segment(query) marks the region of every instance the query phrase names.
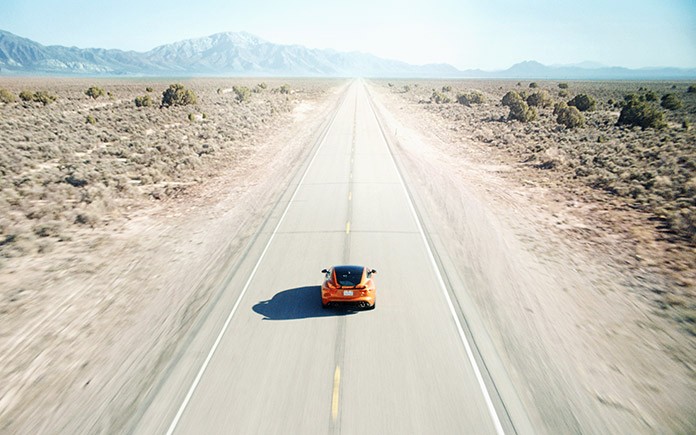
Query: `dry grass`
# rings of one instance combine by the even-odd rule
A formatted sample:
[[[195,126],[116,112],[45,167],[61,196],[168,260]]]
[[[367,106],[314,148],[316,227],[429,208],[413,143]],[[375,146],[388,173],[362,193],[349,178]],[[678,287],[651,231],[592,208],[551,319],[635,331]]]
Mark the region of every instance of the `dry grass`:
[[[404,101],[431,113],[459,140],[465,143],[476,143],[495,149],[494,155],[515,164],[518,169],[533,172],[537,178],[550,185],[557,186],[580,199],[609,210],[602,214],[606,231],[637,236],[632,242],[644,256],[646,252],[674,282],[673,291],[659,295],[658,304],[671,312],[692,334],[696,335],[696,298],[694,289],[696,264],[696,130],[690,128],[696,120],[696,93],[687,92],[691,82],[565,82],[568,86],[559,87],[558,81],[537,81],[537,88],[529,88],[529,82],[460,80],[415,81],[391,80],[376,83],[403,97]],[[643,129],[639,127],[617,126],[621,101],[630,93],[636,94],[664,113],[667,127],[662,129]],[[537,105],[537,118],[529,122],[508,121],[509,109],[501,104],[502,97],[509,91],[523,92],[528,96],[536,92],[548,92],[553,101],[548,105]],[[553,103],[566,102],[583,93],[596,101],[596,109],[583,112],[585,125],[569,129],[558,123],[553,112]],[[683,103],[677,110],[667,110],[660,106],[661,96],[674,93]],[[481,92],[484,103],[465,105],[457,103],[456,95]],[[434,92],[441,92],[453,102],[437,104],[431,97]]]
[[[41,102],[14,101],[0,104],[0,249],[0,258],[40,253],[50,250],[53,244],[68,241],[75,228],[104,225],[147,200],[163,200],[225,169],[234,168],[234,163],[250,155],[259,134],[266,129],[277,128],[290,119],[288,114],[299,101],[319,98],[335,81],[321,81],[242,79],[205,79],[184,81],[184,85],[195,92],[198,101],[195,105],[160,108],[162,93],[175,80],[1,79],[0,87],[16,96],[23,90],[44,91],[57,97],[56,101],[44,106]],[[246,101],[240,103],[231,90],[236,84],[256,88]],[[135,97],[149,95],[155,104],[149,107],[135,107]],[[84,92],[91,86],[103,88],[107,94],[93,99]],[[281,93],[280,88],[287,83],[290,93]],[[268,86],[256,86],[264,81]]]

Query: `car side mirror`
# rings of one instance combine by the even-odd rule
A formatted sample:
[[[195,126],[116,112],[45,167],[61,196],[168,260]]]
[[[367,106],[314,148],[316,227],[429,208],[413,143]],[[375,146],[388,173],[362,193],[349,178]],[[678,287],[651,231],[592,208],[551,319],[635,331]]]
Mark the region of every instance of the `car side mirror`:
[[[322,271],[320,272],[327,274],[325,273],[329,273],[330,272],[326,269],[322,269]]]

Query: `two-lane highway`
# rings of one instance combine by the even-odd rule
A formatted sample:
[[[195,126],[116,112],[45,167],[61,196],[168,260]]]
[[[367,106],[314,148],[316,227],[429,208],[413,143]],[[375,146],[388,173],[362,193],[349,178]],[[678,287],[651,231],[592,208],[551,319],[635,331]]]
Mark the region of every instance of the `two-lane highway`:
[[[351,85],[289,200],[272,212],[278,216],[276,229],[257,240],[247,267],[238,269],[212,315],[198,331],[173,370],[169,372],[136,427],[135,433],[211,434],[216,433],[503,433],[501,419],[465,338],[406,189],[379,126],[362,81]],[[363,264],[377,269],[377,306],[374,311],[350,312],[320,308],[319,286],[322,268],[341,263]]]

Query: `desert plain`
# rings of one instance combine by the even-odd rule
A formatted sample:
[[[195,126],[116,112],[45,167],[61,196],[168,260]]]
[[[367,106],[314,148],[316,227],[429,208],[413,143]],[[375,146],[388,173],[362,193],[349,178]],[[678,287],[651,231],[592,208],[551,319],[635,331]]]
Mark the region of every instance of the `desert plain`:
[[[687,433],[695,430],[696,285],[696,94],[686,82],[608,82],[469,80],[364,80],[425,224],[448,231],[432,235],[434,244],[458,264],[470,304],[464,314],[476,315],[523,399],[538,433],[580,432]],[[130,432],[149,395],[214,299],[228,268],[234,268],[316,141],[318,133],[351,81],[347,80],[234,78],[168,79],[60,79],[55,78],[0,78],[0,87],[15,98],[0,105],[0,431],[9,433]],[[630,95],[663,114],[660,128],[616,124]],[[595,101],[591,110],[582,111],[583,124],[570,128],[558,122],[554,106],[582,94]],[[161,107],[162,93],[175,82],[196,93],[196,104]],[[533,120],[509,120],[510,109],[500,101],[513,90],[536,112]],[[45,92],[56,101],[23,101],[21,92]],[[675,95],[681,104],[670,109],[659,104],[665,94]],[[149,95],[152,105],[137,108],[135,99]],[[85,93],[92,85],[105,92],[95,98]]]

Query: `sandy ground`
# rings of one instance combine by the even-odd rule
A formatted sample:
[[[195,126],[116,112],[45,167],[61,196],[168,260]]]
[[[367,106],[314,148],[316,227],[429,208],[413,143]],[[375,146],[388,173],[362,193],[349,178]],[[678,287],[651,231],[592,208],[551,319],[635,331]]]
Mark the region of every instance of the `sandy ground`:
[[[436,116],[380,86],[372,86],[399,161],[403,164],[414,195],[434,230],[441,229],[437,237],[460,270],[460,280],[466,284],[464,299],[473,300],[483,324],[527,408],[528,415],[540,433],[692,433],[696,428],[696,378],[694,374],[695,338],[672,319],[661,314],[653,303],[654,296],[676,285],[665,276],[640,267],[640,262],[632,256],[639,239],[627,237],[622,227],[613,232],[611,224],[617,220],[600,202],[580,202],[560,186],[548,186],[535,180],[533,173],[476,141],[463,141]]]
[[[664,277],[638,267],[625,256],[624,244],[632,242],[597,224],[598,205],[568,198],[564,191],[541,184],[484,147],[458,140],[432,116],[392,95],[372,86],[392,141],[418,204],[450,256],[457,262],[467,296],[472,302],[530,417],[540,433],[688,433],[696,431],[696,378],[694,374],[694,338],[655,310],[649,295],[673,285]],[[254,153],[233,169],[187,191],[186,195],[146,208],[107,228],[85,230],[85,236],[44,256],[18,257],[0,271],[3,285],[14,290],[4,296],[0,343],[0,433],[114,433],[124,429],[150,386],[242,251],[306,153],[318,128],[341,94],[337,89],[327,99],[296,106],[288,128],[258,139]]]
[[[9,259],[0,271],[3,294],[0,334],[0,427],[1,433],[112,433],[124,430],[137,407],[179,343],[232,267],[301,162],[305,160],[320,124],[333,109],[342,92],[336,87],[326,97],[297,104],[280,128],[254,140],[253,151],[216,177],[187,190],[184,195],[156,203],[151,202],[110,225],[76,233],[70,243],[59,244],[49,255],[34,255]]]

